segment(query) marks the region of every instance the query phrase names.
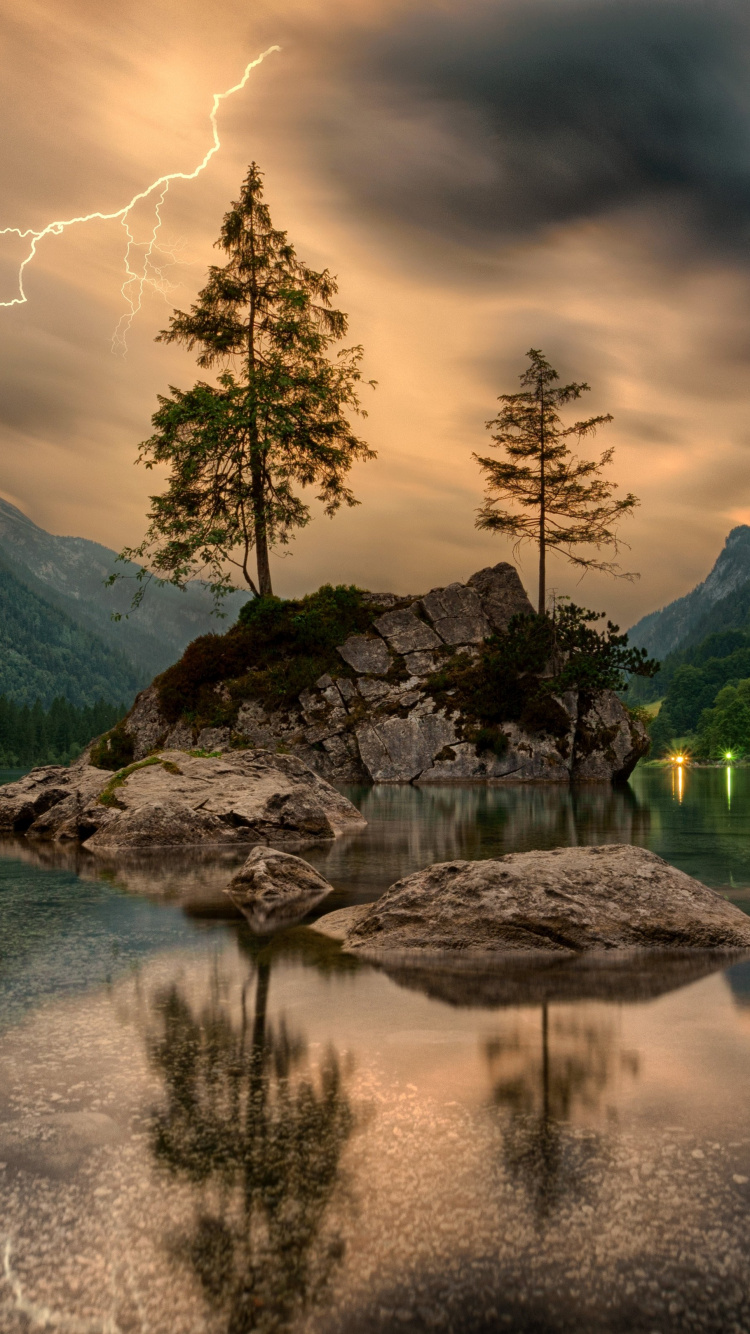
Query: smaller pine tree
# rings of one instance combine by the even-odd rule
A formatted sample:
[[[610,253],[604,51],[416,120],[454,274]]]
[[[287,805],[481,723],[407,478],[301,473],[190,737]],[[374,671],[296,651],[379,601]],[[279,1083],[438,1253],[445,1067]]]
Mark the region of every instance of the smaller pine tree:
[[[586,382],[557,385],[559,376],[539,349],[531,349],[527,354],[531,364],[521,376],[522,392],[499,396],[502,408],[498,417],[486,423],[495,444],[507,452],[502,459],[473,455],[487,477],[486,501],[478,513],[477,527],[516,538],[516,549],[525,539],[537,542],[539,551],[538,613],[544,614],[546,602],[546,557],[548,549],[559,552],[579,568],[622,574],[615,564],[581,553],[582,546],[619,548],[614,524],[640,503],[632,493],[618,500],[613,497],[616,485],[603,479],[599,473],[613,458],[613,449],[606,450],[598,460],[587,461],[574,457],[567,442],[593,435],[599,426],[612,422],[611,414],[597,416],[563,427],[558,410],[591,388]],[[510,510],[500,503],[507,500],[516,507]]]

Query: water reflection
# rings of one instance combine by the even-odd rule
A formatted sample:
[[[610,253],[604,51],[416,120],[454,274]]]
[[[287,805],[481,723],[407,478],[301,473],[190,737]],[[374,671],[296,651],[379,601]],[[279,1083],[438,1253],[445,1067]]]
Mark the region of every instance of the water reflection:
[[[243,990],[241,1020],[234,1023],[218,978],[209,1002],[196,1016],[180,986],[174,982],[158,996],[154,1009],[156,1028],[149,1041],[150,1059],[164,1081],[164,1103],[153,1120],[152,1149],[156,1161],[173,1176],[189,1180],[196,1192],[193,1224],[171,1242],[174,1255],[191,1266],[209,1301],[225,1317],[227,1334],[286,1329],[301,1311],[317,1302],[344,1250],[342,1238],[330,1216],[332,1202],[342,1192],[341,1155],[354,1126],[342,1062],[332,1045],[315,1069],[310,1065],[305,1037],[289,1029],[283,1018],[272,1024],[267,1015],[273,952],[247,937],[246,948],[254,956],[254,972]]]
[[[538,1226],[545,1224],[564,1200],[568,1206],[572,1199],[590,1198],[603,1183],[602,1144],[598,1133],[573,1132],[569,1124],[575,1115],[599,1114],[604,1094],[624,1071],[632,1079],[638,1078],[639,1054],[620,1050],[614,1019],[600,1012],[581,1009],[559,1011],[544,1003],[539,1012],[539,1028],[536,1034],[518,1021],[484,1043],[484,1050],[493,1086],[493,1102],[508,1113],[503,1138],[503,1159],[509,1175],[526,1189]]]
[[[532,784],[504,787],[383,785],[369,788],[346,788],[346,792],[368,820],[368,828],[324,848],[311,849],[304,854],[339,890],[338,902],[326,901],[325,912],[345,902],[363,902],[377,896],[395,880],[433,862],[494,857],[508,852],[582,844],[647,842],[650,825],[650,810],[629,787],[593,784],[573,789],[554,784]]]

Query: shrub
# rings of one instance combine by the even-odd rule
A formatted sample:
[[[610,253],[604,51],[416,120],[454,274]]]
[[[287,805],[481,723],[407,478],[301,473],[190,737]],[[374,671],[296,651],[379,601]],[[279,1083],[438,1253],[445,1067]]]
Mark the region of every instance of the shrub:
[[[648,658],[643,650],[630,648],[618,627],[609,622],[603,635],[591,627],[603,616],[569,604],[552,615],[523,614],[513,618],[505,632],[493,635],[483,644],[477,658],[458,653],[428,680],[428,689],[438,705],[463,715],[462,739],[474,741],[488,729],[497,737],[501,723],[516,722],[526,732],[544,732],[561,740],[570,730],[570,717],[556,697],[572,688],[590,694],[602,689],[624,689],[626,672],[653,676],[659,664]]]
[[[315,593],[300,599],[257,598],[243,605],[236,625],[223,636],[214,634],[201,637],[188,646],[181,660],[156,679],[161,708],[170,723],[185,715],[202,724],[230,724],[235,718],[239,701],[251,693],[272,709],[289,705],[327,671],[342,674],[348,670],[335,650],[350,634],[366,630],[370,627],[375,608],[365,603],[362,592],[354,586],[323,586]],[[229,682],[226,692],[217,693],[217,686]]]
[[[109,732],[102,736],[92,748],[90,755],[90,763],[94,766],[102,769],[116,771],[132,763],[134,756],[134,739],[126,730],[122,720]]]

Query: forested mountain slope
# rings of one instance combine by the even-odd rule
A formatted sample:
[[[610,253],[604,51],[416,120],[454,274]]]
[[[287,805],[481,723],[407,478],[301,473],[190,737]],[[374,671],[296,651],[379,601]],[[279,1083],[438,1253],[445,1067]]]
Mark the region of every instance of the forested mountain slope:
[[[226,600],[227,619],[220,621],[211,616],[211,596],[205,585],[193,584],[183,592],[171,586],[151,586],[139,611],[125,621],[113,622],[112,611],[127,612],[135,585],[136,566],[116,566],[116,552],[84,538],[55,536],[40,528],[9,503],[0,499],[0,556],[3,560],[3,580],[10,574],[85,631],[94,632],[101,645],[114,652],[120,674],[124,670],[121,659],[129,659],[133,689],[123,690],[124,680],[107,691],[107,698],[120,700],[175,661],[194,637],[230,625],[247,598],[241,592]],[[105,588],[105,580],[116,568],[132,577],[112,588]],[[63,693],[74,702],[61,681],[50,697]],[[11,642],[8,627],[2,627],[3,643]]]
[[[101,699],[111,702],[130,701],[147,679],[147,673],[101,637],[74,620],[20,579],[0,553],[0,693],[21,704],[33,704],[38,697],[46,707],[59,695],[78,706],[90,706]]]
[[[676,651],[698,644],[709,635],[720,631],[750,628],[750,527],[742,524],[728,534],[724,547],[707,578],[687,595],[644,617],[628,631],[629,641],[636,646],[646,648],[649,655],[663,660]],[[664,691],[657,676],[654,697]]]

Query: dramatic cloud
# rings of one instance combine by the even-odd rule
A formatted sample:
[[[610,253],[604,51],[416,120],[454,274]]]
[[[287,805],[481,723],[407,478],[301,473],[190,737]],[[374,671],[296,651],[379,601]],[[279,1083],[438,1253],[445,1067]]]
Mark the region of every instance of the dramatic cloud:
[[[737,0],[341,0],[132,0],[107,7],[92,0],[2,0],[5,78],[0,88],[2,225],[37,225],[94,208],[116,208],[164,171],[192,169],[208,147],[211,95],[234,84],[246,61],[273,42],[283,48],[219,114],[222,150],[198,181],[171,189],[163,210],[165,239],[176,244],[180,263],[165,271],[175,290],[148,294],[123,358],[111,355],[110,338],[122,312],[124,232],[115,223],[47,237],[26,277],[29,304],[0,311],[0,491],[45,526],[118,546],[141,539],[148,496],[163,480],[132,465],[160,393],[171,383],[186,387],[199,375],[193,355],[152,342],[174,305],[187,306],[202,283],[222,217],[252,157],[263,166],[272,214],[308,263],[338,273],[352,341],[365,346],[367,375],[379,381],[363,431],[380,459],[355,471],[354,488],[364,504],[329,523],[317,516],[275,567],[278,592],[298,594],[326,580],[413,591],[457,578],[510,554],[508,545],[473,528],[482,485],[471,451],[484,451],[497,393],[515,388],[528,346],[541,346],[565,378],[591,381],[586,412],[613,412],[616,421],[595,443],[616,445],[613,476],[643,502],[624,534],[633,545],[623,562],[644,576],[634,586],[588,577],[581,588],[563,564],[553,565],[551,583],[626,623],[687,589],[707,572],[731,524],[750,517],[750,14]],[[0,292],[5,300],[15,291],[18,242],[0,242]],[[145,210],[135,218],[139,238],[149,237],[153,221]],[[533,552],[523,571],[533,591]]]
[[[750,19],[745,5],[669,0],[563,0],[556,4],[525,0],[521,4],[457,3],[441,13],[430,7],[393,23],[347,53],[345,80],[350,90],[345,115],[327,141],[332,168],[341,172],[365,205],[432,231],[444,231],[462,240],[491,241],[655,200],[683,214],[710,242],[738,251],[750,240]]]

